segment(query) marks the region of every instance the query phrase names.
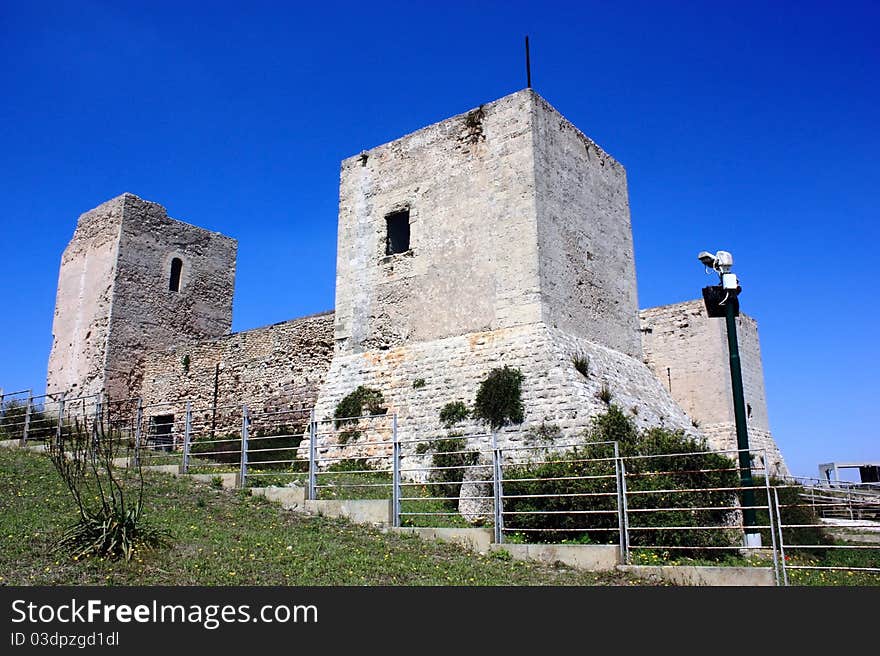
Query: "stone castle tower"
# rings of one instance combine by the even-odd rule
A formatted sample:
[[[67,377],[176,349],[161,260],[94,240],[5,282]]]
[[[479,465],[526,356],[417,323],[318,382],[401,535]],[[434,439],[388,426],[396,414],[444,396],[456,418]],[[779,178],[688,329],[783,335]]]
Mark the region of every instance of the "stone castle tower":
[[[605,409],[604,392],[641,427],[661,425],[706,438],[715,449],[736,448],[723,325],[706,317],[700,301],[639,311],[625,168],[529,88],[344,160],[341,167],[335,311],[230,335],[236,248],[235,240],[169,218],[162,206],[126,193],[82,215],[62,259],[46,391],[88,394],[104,391],[116,399],[138,396],[179,419],[188,399],[203,414],[214,404],[270,409],[314,408],[319,421],[332,418],[338,401],[362,384],[382,391],[389,411],[397,414],[401,440],[424,440],[447,435],[438,414],[449,401],[473,402],[479,384],[492,368],[509,365],[522,371],[525,421],[502,432],[502,443],[523,440],[531,429],[553,424],[564,438],[576,437]],[[752,447],[767,449],[770,467],[787,471],[769,430],[756,323],[744,315],[739,322]],[[466,422],[456,428],[470,435],[485,433],[486,426]]]
[[[529,88],[345,160],[341,169],[335,324],[336,352],[316,405],[319,418],[329,417],[340,398],[361,384],[381,390],[397,415],[402,439],[440,435],[440,407],[454,400],[473,401],[479,383],[492,368],[507,364],[522,370],[526,421],[504,439],[518,439],[524,429],[550,421],[570,436],[588,426],[592,416],[606,409],[597,393],[607,386],[616,404],[630,412],[639,425],[660,424],[696,433],[690,420],[642,360],[636,281],[625,169]],[[572,365],[575,356],[590,361],[586,378]],[[476,425],[463,430],[486,430]]]
[[[729,356],[725,320],[720,318],[709,318],[702,299],[643,310],[641,314],[642,336],[646,362],[675,399],[696,423],[713,449],[735,449],[737,445],[731,378],[728,364]],[[746,315],[741,315],[736,319],[748,423],[749,445],[752,450],[765,450],[768,468],[775,473],[788,474],[787,467],[770,431],[757,321]]]
[[[230,330],[237,243],[233,239],[169,218],[162,206],[125,193],[80,216],[74,235],[62,257],[53,326],[53,339],[47,378],[47,393],[65,392],[83,396],[104,391],[113,399],[131,398],[139,392],[143,359],[148,353],[225,334]]]

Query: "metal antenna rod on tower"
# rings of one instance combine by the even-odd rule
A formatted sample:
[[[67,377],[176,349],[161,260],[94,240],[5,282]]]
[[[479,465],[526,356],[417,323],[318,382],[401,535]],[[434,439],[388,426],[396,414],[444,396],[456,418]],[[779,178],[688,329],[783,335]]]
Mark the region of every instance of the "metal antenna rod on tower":
[[[530,60],[529,42],[529,38],[527,34],[525,37],[525,50],[526,62],[527,84],[527,89],[532,87],[531,81]]]

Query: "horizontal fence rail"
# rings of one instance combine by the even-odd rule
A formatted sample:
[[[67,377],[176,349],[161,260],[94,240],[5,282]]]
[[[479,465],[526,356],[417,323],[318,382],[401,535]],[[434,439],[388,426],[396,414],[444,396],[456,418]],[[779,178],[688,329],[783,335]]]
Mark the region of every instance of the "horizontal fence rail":
[[[761,466],[768,460],[762,450],[750,450],[752,485],[742,485],[738,450],[698,451],[652,454],[624,452],[615,441],[545,440],[508,441],[504,433],[457,434],[450,430],[420,438],[401,439],[396,413],[318,419],[311,407],[279,407],[277,403],[206,404],[183,399],[145,403],[141,398],[107,400],[103,395],[34,395],[30,389],[0,395],[0,438],[50,446],[77,434],[107,446],[114,459],[136,469],[157,467],[210,478],[233,477],[238,487],[296,486],[309,501],[367,499],[390,501],[392,526],[467,528],[477,526],[492,528],[495,543],[555,543],[617,545],[621,562],[636,564],[718,563],[772,567],[779,584],[880,584],[880,491],[876,486],[810,478],[772,478]]]

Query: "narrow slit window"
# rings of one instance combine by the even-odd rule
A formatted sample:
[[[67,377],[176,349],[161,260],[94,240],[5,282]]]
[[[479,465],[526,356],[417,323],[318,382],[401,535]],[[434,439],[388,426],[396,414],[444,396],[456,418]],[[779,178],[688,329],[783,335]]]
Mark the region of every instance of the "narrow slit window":
[[[171,269],[169,283],[169,291],[178,292],[180,288],[180,284],[182,269],[182,260],[179,258],[173,258],[171,262]]]
[[[391,255],[408,251],[410,248],[410,233],[409,210],[402,210],[386,215],[386,255]]]

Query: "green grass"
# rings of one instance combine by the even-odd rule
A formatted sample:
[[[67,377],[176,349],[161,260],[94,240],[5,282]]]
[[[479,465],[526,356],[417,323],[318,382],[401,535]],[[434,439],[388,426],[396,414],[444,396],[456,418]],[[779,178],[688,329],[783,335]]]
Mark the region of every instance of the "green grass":
[[[786,553],[790,565],[859,568],[870,567],[875,568],[880,567],[880,546],[876,549],[827,549],[820,553],[807,553],[794,549]],[[788,569],[788,575],[791,585],[810,586],[880,586],[880,573],[834,570],[806,570]],[[846,542],[836,541],[837,545],[846,545]]]
[[[0,449],[0,585],[485,585],[625,585],[639,583],[636,579],[617,574],[601,575],[541,564],[511,561],[497,555],[479,556],[452,545],[423,541],[413,536],[389,534],[342,520],[301,515],[243,491],[227,491],[156,473],[147,473],[146,520],[171,532],[174,546],[161,551],[136,553],[131,562],[94,559],[75,561],[52,550],[63,528],[75,519],[75,511],[67,492],[46,456],[16,449]]]

